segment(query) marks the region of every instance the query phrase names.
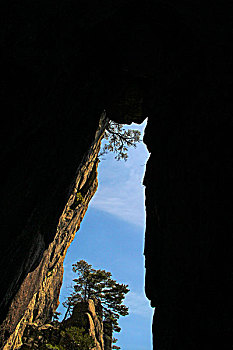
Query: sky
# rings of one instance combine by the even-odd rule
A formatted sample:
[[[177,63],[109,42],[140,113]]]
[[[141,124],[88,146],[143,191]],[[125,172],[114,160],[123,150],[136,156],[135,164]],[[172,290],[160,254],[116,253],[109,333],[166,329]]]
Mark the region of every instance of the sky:
[[[72,281],[76,276],[72,271],[72,264],[82,259],[86,261],[96,269],[103,269],[112,273],[112,278],[119,283],[128,284],[130,291],[126,296],[124,304],[129,307],[129,316],[120,317],[119,324],[122,329],[120,333],[114,333],[114,337],[118,339],[117,345],[123,350],[152,350],[152,339],[151,328],[154,309],[150,307],[150,303],[144,294],[145,262],[143,253],[145,224],[144,186],[142,184],[149,152],[142,141],[135,148],[129,149],[127,162],[114,160],[114,155],[110,153],[104,156],[99,164],[98,171],[99,186],[97,191],[90,203],[89,207],[73,242],[68,250],[64,263],[64,275],[60,298],[60,304],[57,311],[64,314],[65,310],[62,306],[62,302],[66,296],[70,294],[70,288]],[[147,123],[146,119],[141,125],[133,124],[124,128],[139,129],[143,133]]]

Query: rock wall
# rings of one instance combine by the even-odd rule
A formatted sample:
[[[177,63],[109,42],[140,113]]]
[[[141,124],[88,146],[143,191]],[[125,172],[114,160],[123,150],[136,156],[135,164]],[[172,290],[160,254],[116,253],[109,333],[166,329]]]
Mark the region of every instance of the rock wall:
[[[80,328],[84,327],[83,328],[91,335],[95,342],[95,346],[92,350],[105,350],[104,341],[104,335],[102,315],[102,309],[101,304],[96,301],[90,299],[86,302],[81,302],[76,305],[73,310],[71,317],[64,322],[65,327],[76,326]]]
[[[102,315],[102,308],[101,303],[96,300],[98,299],[93,300],[89,299],[88,301],[78,303],[73,309],[71,317],[60,323],[49,324],[39,325],[35,323],[28,324],[25,330],[23,338],[23,344],[20,348],[20,350],[26,350],[33,349],[37,348],[42,349],[46,348],[46,344],[61,344],[61,340],[63,345],[66,348],[65,344],[67,344],[67,349],[70,344],[65,343],[70,341],[71,338],[65,339],[64,335],[62,341],[62,332],[66,332],[66,330],[72,327],[79,329],[84,329],[84,334],[89,334],[93,338],[95,346],[91,350],[108,350],[104,343],[104,333]]]
[[[3,1],[1,11],[2,80],[1,109],[5,121],[1,126],[1,218],[0,291],[1,323],[5,319],[19,290],[27,297],[27,289],[21,288],[26,276],[38,269],[46,251],[55,238],[59,220],[71,194],[70,187],[74,180],[77,168],[93,140],[100,113],[106,108],[109,117],[117,122],[141,122],[145,117],[149,117],[145,140],[151,154],[147,167],[145,180],[147,218],[145,244],[146,270],[146,293],[156,310],[153,324],[154,346],[156,350],[211,348],[230,349],[232,342],[232,195],[231,186],[233,174],[232,163],[232,33],[232,2],[225,0],[206,4],[202,1],[164,0],[137,2],[128,0],[110,1],[92,1],[54,0],[35,2],[25,0],[23,6],[13,1]],[[4,336],[9,336],[20,320],[17,312]],[[30,298],[39,309],[39,302]],[[57,258],[57,250],[52,260]]]
[[[71,243],[78,229],[88,207],[90,201],[97,189],[98,183],[97,177],[98,155],[107,120],[105,117],[102,117],[92,145],[89,150],[84,156],[82,161],[77,170],[75,178],[70,187],[70,196],[58,222],[56,235],[45,251],[39,264],[33,271],[29,272],[20,287],[12,302],[7,316],[2,325],[2,334],[12,334],[4,344],[3,349],[8,350],[18,348],[21,344],[21,338],[28,322],[31,323],[43,324],[51,320],[52,315],[58,305],[59,296],[63,275],[63,263],[67,250]],[[77,194],[81,194],[83,200],[77,201]]]

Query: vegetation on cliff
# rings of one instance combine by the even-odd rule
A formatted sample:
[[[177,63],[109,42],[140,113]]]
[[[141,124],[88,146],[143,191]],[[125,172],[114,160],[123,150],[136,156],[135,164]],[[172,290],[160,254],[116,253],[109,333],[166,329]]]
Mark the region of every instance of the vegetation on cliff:
[[[100,302],[102,307],[104,319],[109,321],[112,325],[114,331],[119,332],[121,329],[118,324],[119,317],[128,315],[128,307],[122,304],[126,294],[129,292],[128,285],[118,283],[110,277],[113,275],[105,270],[95,269],[83,259],[73,264],[73,271],[78,274],[78,278],[74,279],[75,284],[71,293],[64,302],[63,305],[66,309],[63,321],[70,315],[75,305],[79,302],[94,298],[98,299]]]
[[[66,328],[63,329],[60,334],[60,338],[58,343],[53,345],[54,344],[46,344],[46,346],[44,349],[65,350],[88,350],[92,349],[95,345],[94,339],[89,335],[86,333],[84,328],[80,328],[73,326],[72,327]],[[41,350],[43,349],[42,347]]]
[[[52,349],[55,350],[102,350],[121,349],[115,344],[117,339],[113,338],[113,331],[120,332],[121,329],[118,324],[119,317],[128,315],[128,307],[123,304],[124,296],[129,292],[128,285],[118,283],[112,278],[112,274],[107,271],[99,269],[95,269],[83,259],[73,264],[73,270],[78,276],[73,280],[75,283],[71,293],[66,299],[62,305],[67,309],[61,322],[58,321],[59,313],[55,312],[53,316],[53,320],[48,324],[40,326],[35,323],[27,325],[24,335],[21,350],[28,350],[36,348],[40,350]]]
[[[104,136],[104,140],[106,141],[103,145],[101,150],[99,156],[102,156],[110,152],[115,153],[115,159],[119,161],[119,160],[124,159],[122,160],[127,161],[128,157],[128,147],[132,147],[136,148],[137,144],[140,140],[141,133],[139,130],[129,129],[127,130],[123,128],[123,124],[120,124],[113,121],[109,120],[108,124],[107,124]]]
[[[58,350],[89,350],[95,348],[95,341],[91,335],[87,333],[83,327],[77,327],[76,325],[68,326],[59,322],[55,321],[50,324],[45,325],[41,327],[34,324],[27,326],[25,332],[23,339],[23,344],[20,348],[20,350],[28,350],[32,349],[45,350],[49,349]]]

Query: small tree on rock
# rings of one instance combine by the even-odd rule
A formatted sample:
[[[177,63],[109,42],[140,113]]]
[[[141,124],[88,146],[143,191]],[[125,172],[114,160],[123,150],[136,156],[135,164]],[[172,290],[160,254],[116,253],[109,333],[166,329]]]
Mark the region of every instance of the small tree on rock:
[[[107,142],[103,146],[99,155],[100,156],[104,156],[102,155],[109,153],[107,152],[112,152],[116,154],[114,158],[118,161],[122,159],[126,161],[128,158],[128,147],[132,147],[136,148],[137,144],[140,140],[141,133],[139,130],[129,129],[127,130],[123,128],[123,124],[120,124],[113,121],[109,120],[108,124],[107,124],[105,133],[104,138]]]
[[[124,316],[128,315],[128,308],[122,303],[124,299],[126,294],[129,292],[128,285],[118,283],[111,278],[112,274],[104,270],[96,270],[89,264],[85,260],[81,260],[72,265],[73,271],[78,274],[78,278],[74,279],[75,284],[73,288],[75,289],[72,293],[63,304],[67,309],[71,309],[74,305],[80,301],[86,301],[92,298],[97,298],[101,303],[103,310],[103,315],[104,319],[110,320],[114,331],[119,332],[121,329],[118,324],[118,320],[120,316]]]

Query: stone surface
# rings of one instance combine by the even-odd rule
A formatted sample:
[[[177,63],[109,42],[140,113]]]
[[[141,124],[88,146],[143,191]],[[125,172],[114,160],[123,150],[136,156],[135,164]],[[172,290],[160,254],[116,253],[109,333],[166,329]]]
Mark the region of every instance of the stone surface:
[[[103,338],[104,337],[103,330],[103,325],[102,316],[100,311],[100,307],[97,301],[92,301],[94,300],[90,299],[86,302],[81,302],[76,305],[73,310],[72,315],[69,319],[65,320],[64,323],[65,327],[76,326],[80,328],[84,328],[93,338],[95,342],[95,346],[92,350],[105,350]],[[100,312],[96,312],[97,309]]]
[[[70,187],[70,196],[57,225],[57,231],[53,241],[44,252],[43,256],[38,266],[26,276],[18,292],[14,298],[6,318],[3,323],[2,328],[11,335],[3,347],[4,350],[16,348],[21,345],[21,338],[27,323],[35,323],[43,325],[47,321],[51,320],[52,315],[58,305],[59,294],[62,282],[63,272],[63,263],[66,252],[74,237],[86,212],[89,202],[96,191],[98,183],[97,179],[98,155],[102,138],[107,120],[103,118],[100,122],[99,128],[96,133],[95,138],[88,152],[84,156],[82,161],[76,172],[74,180]],[[82,193],[82,201],[77,204],[76,199],[78,193]]]
[[[62,337],[61,332],[72,327],[76,327],[82,329],[93,338],[95,345],[91,350],[108,350],[105,346],[103,341],[104,335],[103,324],[101,312],[101,304],[97,300],[93,300],[89,299],[88,301],[78,303],[73,309],[71,317],[61,323],[38,325],[38,323],[29,323],[24,331],[24,335],[22,339],[22,345],[19,350],[36,349],[34,348],[45,348],[45,343],[55,344],[59,344],[60,340]]]
[[[22,345],[20,346],[20,350],[42,349],[46,349],[46,343],[50,344],[53,343],[58,344],[60,340],[61,336],[61,330],[59,326],[58,325],[50,324],[45,324],[40,326],[36,323],[28,323],[24,331],[24,334],[22,338]]]
[[[232,191],[232,77],[232,2],[225,0],[206,4],[202,1],[165,0],[138,2],[128,0],[99,2],[54,0],[35,2],[25,0],[23,7],[15,1],[3,1],[1,12],[2,80],[1,108],[5,123],[1,125],[1,217],[0,292],[1,322],[5,319],[17,294],[27,295],[29,285],[31,303],[40,308],[31,283],[22,287],[26,277],[39,272],[42,260],[46,262],[45,253],[54,242],[60,217],[69,200],[76,171],[92,141],[102,109],[106,109],[109,117],[117,122],[142,121],[145,117],[149,117],[145,140],[151,154],[145,176],[147,218],[145,244],[146,270],[146,293],[156,310],[153,324],[154,348],[158,350],[207,349],[217,345],[219,349],[229,349],[232,345]],[[5,338],[18,324],[20,316],[18,311],[9,331],[5,330]],[[38,288],[44,280],[38,279]],[[22,310],[21,301],[16,309]],[[56,251],[53,260],[60,254]]]

